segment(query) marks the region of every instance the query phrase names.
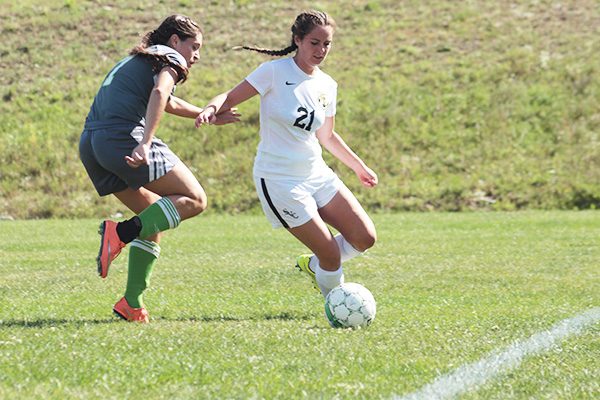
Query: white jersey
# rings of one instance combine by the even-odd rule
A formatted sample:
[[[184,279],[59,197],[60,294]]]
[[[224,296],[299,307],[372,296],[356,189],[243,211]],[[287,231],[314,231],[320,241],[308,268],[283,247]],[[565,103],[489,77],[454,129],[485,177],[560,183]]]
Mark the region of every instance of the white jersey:
[[[302,71],[291,57],[265,62],[254,71],[245,79],[261,94],[260,111],[260,134],[261,140],[258,146],[254,166],[254,175],[263,178],[275,180],[304,179],[321,175],[328,167],[323,160],[321,147],[316,136],[316,130],[322,126],[326,118],[334,116],[336,112],[337,84],[331,77],[317,68],[314,75],[309,75]]]

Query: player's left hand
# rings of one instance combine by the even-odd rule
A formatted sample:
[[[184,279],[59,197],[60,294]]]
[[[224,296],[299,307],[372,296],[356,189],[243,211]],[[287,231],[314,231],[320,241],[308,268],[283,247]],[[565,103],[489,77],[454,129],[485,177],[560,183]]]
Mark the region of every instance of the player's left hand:
[[[374,171],[373,171],[369,168],[365,166],[360,170],[356,172],[356,173],[361,182],[363,186],[368,187],[373,187],[377,185],[378,183],[378,178]]]

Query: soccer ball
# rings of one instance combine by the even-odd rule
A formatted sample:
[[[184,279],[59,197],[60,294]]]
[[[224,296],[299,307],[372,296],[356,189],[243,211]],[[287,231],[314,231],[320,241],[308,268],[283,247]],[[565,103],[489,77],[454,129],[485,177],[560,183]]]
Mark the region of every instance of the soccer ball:
[[[325,315],[330,325],[335,328],[340,328],[344,327],[353,328],[365,328],[373,322],[376,312],[376,303],[374,298],[370,291],[362,285],[355,283],[343,283],[330,291],[325,300]]]

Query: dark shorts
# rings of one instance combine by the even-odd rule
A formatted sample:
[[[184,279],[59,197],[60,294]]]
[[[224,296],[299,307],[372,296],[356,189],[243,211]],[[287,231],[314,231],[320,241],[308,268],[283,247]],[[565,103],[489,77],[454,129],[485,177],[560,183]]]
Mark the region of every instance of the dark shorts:
[[[180,160],[169,148],[166,144],[159,139],[154,138],[151,145],[149,159],[150,165],[143,164],[136,168],[132,168],[126,163],[125,156],[130,156],[132,151],[143,137],[144,128],[140,126],[134,126],[128,124],[107,127],[93,128],[85,128],[80,138],[79,147],[80,158],[99,195],[103,196],[121,191],[129,188],[136,190],[150,182],[162,177],[172,169]]]

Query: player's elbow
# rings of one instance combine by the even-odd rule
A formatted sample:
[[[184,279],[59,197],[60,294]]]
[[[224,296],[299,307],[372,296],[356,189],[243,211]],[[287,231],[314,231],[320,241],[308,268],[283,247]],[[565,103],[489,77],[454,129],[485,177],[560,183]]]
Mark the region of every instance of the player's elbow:
[[[168,89],[161,86],[155,86],[152,90],[151,94],[151,98],[153,97],[168,106],[170,102],[171,91],[167,90]]]

